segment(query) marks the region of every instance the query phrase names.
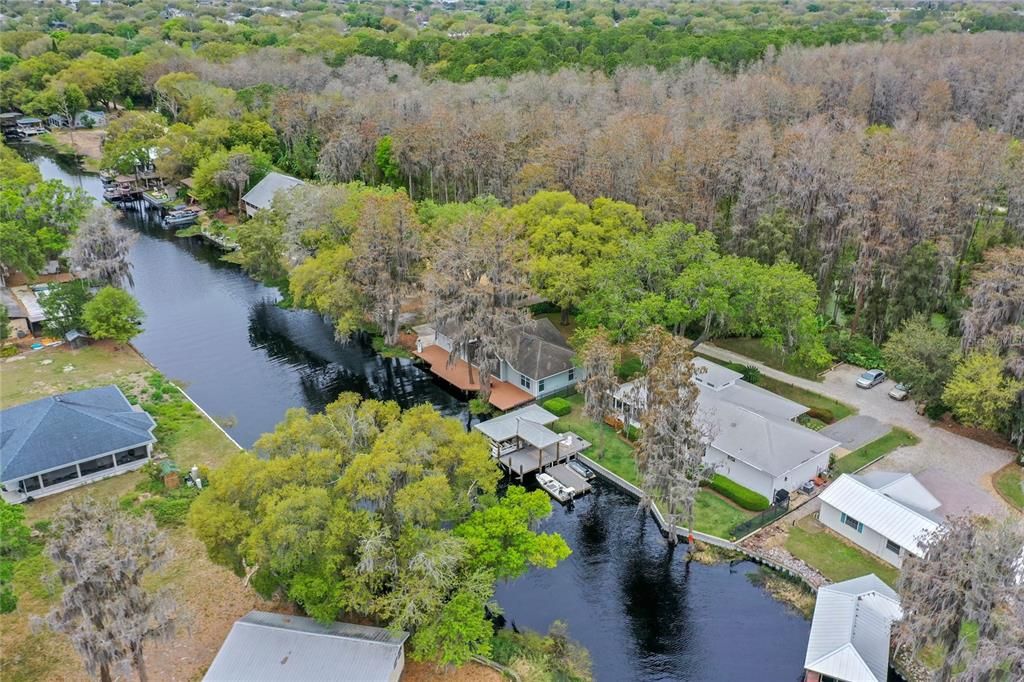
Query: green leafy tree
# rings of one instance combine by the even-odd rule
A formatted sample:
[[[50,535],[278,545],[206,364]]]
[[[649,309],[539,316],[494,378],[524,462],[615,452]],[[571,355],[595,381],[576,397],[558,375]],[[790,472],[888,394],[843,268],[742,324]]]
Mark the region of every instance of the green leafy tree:
[[[103,147],[102,168],[115,170],[120,173],[131,174],[146,167],[151,161],[151,150],[155,148],[157,142],[165,133],[164,119],[154,112],[127,111],[109,123]]]
[[[24,557],[28,552],[30,540],[30,530],[24,523],[24,508],[20,505],[14,505],[0,499],[0,613],[8,613],[16,609],[17,603],[17,598],[13,591],[12,584],[15,562]]]
[[[591,206],[578,202],[569,192],[539,192],[528,201],[514,209],[517,218],[523,222],[530,253],[530,276],[533,287],[550,301],[561,308],[563,324],[567,323],[570,309],[578,305],[589,290],[590,271],[595,261],[616,256],[626,239],[646,231],[646,224],[641,213],[633,205],[602,198],[596,199]]]
[[[291,271],[289,279],[291,293],[297,305],[310,308],[330,318],[335,326],[335,334],[339,339],[346,338],[359,327],[362,317],[362,306],[358,291],[344,274],[347,270],[353,256],[351,249],[344,244],[336,247],[322,250],[315,256],[306,260]]]
[[[917,315],[907,320],[900,330],[893,334],[882,348],[882,352],[888,373],[897,381],[911,387],[915,399],[926,405],[935,403],[941,399],[943,390],[959,359],[959,340],[951,337],[943,331],[935,328],[924,315]]]
[[[970,353],[955,369],[942,394],[942,399],[952,410],[957,419],[968,425],[998,431],[1006,426],[1010,417],[1010,412],[1019,393],[1024,390],[1024,380],[1017,379],[1005,373],[1003,360],[993,351],[985,349]]]
[[[377,143],[374,154],[374,159],[378,170],[385,184],[395,187],[401,187],[401,172],[393,151],[393,144],[391,136],[388,135],[381,138]]]
[[[241,251],[242,266],[249,274],[258,279],[269,282],[279,281],[287,274],[284,266],[283,257],[284,246],[283,239],[284,227],[275,212],[269,210],[265,210],[258,213],[239,230],[238,241]]]
[[[320,415],[292,409],[276,430],[257,441],[254,454],[238,454],[212,476],[210,485],[191,506],[190,523],[215,560],[243,572],[264,594],[281,590],[312,616],[328,623],[348,611],[413,633],[411,656],[459,665],[475,654],[488,654],[491,630],[484,606],[491,605],[495,577],[513,578],[532,566],[552,566],[569,551],[558,536],[536,534],[530,526],[550,513],[550,502],[540,494],[516,490],[500,501],[495,496],[499,473],[480,434],[466,432],[463,424],[425,405],[401,412],[397,406],[343,394]]]
[[[84,311],[85,307],[91,298],[88,282],[81,280],[75,280],[68,282],[51,285],[45,296],[41,298],[40,304],[46,317],[44,328],[48,334],[60,338],[72,330],[85,330]]]
[[[242,145],[231,149],[218,151],[201,160],[196,167],[193,174],[195,193],[198,199],[211,208],[226,207],[239,203],[246,190],[263,178],[272,168],[271,159],[264,152],[253,150],[247,146]]]
[[[112,339],[120,343],[126,343],[141,331],[141,324],[145,314],[134,297],[122,290],[107,286],[100,291],[84,306],[82,318],[91,336],[97,339]]]

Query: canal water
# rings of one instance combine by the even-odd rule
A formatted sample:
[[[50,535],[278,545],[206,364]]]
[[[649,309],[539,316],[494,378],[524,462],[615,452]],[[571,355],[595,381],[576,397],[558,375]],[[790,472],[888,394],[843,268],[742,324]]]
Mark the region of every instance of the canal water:
[[[540,524],[540,531],[561,533],[574,553],[554,570],[538,570],[498,587],[496,596],[508,624],[545,632],[556,619],[567,623],[570,635],[589,649],[597,681],[674,680],[700,682],[721,680],[798,681],[810,623],[751,583],[747,576],[758,569],[748,562],[710,566],[685,562],[686,548],[669,549],[649,515],[635,515],[636,500],[611,485],[598,480],[592,494],[578,500],[572,509],[555,504],[552,516]],[[365,338],[342,344],[335,341],[331,327],[312,312],[278,308],[279,292],[256,283],[234,266],[219,261],[220,253],[197,238],[182,239],[140,214],[130,214],[122,221],[140,237],[131,251],[136,295],[146,313],[145,330],[133,343],[168,377],[183,382],[191,396],[245,447],[278,423],[289,407],[320,410],[342,391],[354,391],[368,397],[397,400],[403,407],[428,401],[447,415],[466,416],[465,405],[409,361],[378,357]],[[30,147],[23,152],[35,158],[45,178],[58,178],[99,198],[103,189],[96,175],[81,174]]]

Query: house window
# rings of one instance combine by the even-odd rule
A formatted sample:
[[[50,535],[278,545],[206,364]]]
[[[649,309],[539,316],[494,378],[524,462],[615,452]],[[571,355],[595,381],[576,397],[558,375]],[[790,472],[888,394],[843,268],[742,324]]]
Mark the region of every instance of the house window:
[[[897,544],[890,540],[886,540],[886,549],[895,554],[899,555],[901,551],[901,547]]]
[[[33,477],[22,479],[19,483],[18,489],[22,492],[30,492],[38,490],[41,486],[38,476],[33,476]]]
[[[863,532],[863,524],[856,519],[847,515],[848,514],[842,513],[840,521],[844,524],[858,532]]]
[[[127,450],[116,454],[116,464],[119,466],[123,465],[143,459],[146,459],[148,455],[146,446],[142,446]]]
[[[543,380],[539,380],[538,385],[538,392],[543,392],[545,389],[545,380],[541,379]]]
[[[531,379],[526,376],[521,374],[520,377],[520,383],[522,387],[528,390],[532,389],[532,383]]]
[[[79,474],[76,466],[71,466],[52,471],[42,474],[42,481],[44,487],[52,486],[61,483],[78,478]]]
[[[568,371],[568,382],[570,382],[574,381],[574,368]]]
[[[79,468],[82,476],[85,476],[115,467],[112,454],[101,457],[79,464]]]

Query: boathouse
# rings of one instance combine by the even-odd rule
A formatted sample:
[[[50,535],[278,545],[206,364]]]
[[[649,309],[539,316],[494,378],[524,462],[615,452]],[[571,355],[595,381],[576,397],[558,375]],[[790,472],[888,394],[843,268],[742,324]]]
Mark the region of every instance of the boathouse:
[[[536,405],[530,405],[474,425],[474,429],[486,436],[491,444],[491,454],[503,468],[521,478],[529,473],[542,471],[547,468],[569,460],[592,444],[572,432],[558,433],[547,427],[558,419],[554,414]]]
[[[319,680],[357,680],[361,682],[398,682],[404,668],[404,645],[409,633],[368,626],[338,622],[324,625],[311,618],[255,611],[236,621],[204,677],[204,682],[307,682]]]
[[[252,217],[260,210],[270,208],[275,194],[279,191],[286,190],[296,186],[305,184],[301,179],[275,172],[270,172],[255,185],[241,198],[247,217]]]
[[[155,440],[153,433],[156,423],[141,407],[131,405],[117,386],[109,385],[49,397],[0,411],[0,479],[3,485],[3,498],[14,503],[63,491],[139,468],[149,460]]]

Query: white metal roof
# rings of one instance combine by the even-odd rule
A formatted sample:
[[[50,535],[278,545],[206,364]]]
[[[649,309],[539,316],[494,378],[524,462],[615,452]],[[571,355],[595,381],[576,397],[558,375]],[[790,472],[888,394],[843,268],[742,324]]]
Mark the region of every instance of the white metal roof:
[[[877,471],[854,475],[856,479],[895,500],[918,510],[933,511],[939,508],[942,503],[913,475],[909,473],[889,472]]]
[[[519,420],[523,420],[538,425],[545,426],[557,420],[557,416],[535,404],[531,404],[483,422],[474,425],[473,428],[481,432],[491,440],[495,442],[502,442],[513,438],[520,434]]]
[[[358,680],[362,682],[388,682],[399,660],[407,633],[395,633],[386,629],[345,623],[321,624],[309,618],[255,611],[236,621],[204,678],[204,682],[314,682],[332,680]]]
[[[246,193],[243,197],[243,201],[254,206],[258,209],[263,209],[270,206],[277,191],[289,189],[296,186],[305,184],[301,179],[275,172],[270,172]]]
[[[927,535],[936,531],[941,525],[938,519],[928,516],[926,511],[914,508],[872,487],[851,475],[843,474],[820,494],[821,501],[854,518],[873,530],[918,556],[923,554],[920,543]]]
[[[695,377],[699,382],[703,383],[712,388],[718,390],[722,389],[732,384],[742,378],[742,374],[733,370],[700,357],[693,357],[693,364],[696,370]]]
[[[902,615],[897,594],[873,574],[819,588],[804,665],[805,669],[850,682],[883,682],[887,679],[891,626]]]

